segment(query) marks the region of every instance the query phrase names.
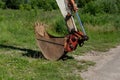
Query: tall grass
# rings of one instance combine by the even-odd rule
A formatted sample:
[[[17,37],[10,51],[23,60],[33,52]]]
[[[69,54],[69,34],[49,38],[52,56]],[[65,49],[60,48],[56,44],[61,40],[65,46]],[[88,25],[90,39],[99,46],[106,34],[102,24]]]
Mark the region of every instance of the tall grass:
[[[25,12],[20,11],[19,13],[19,11],[5,10],[6,11],[2,10],[0,14],[1,15],[0,18],[1,19],[0,24],[1,35],[0,38],[1,38],[0,42],[10,44],[17,44],[21,45],[27,43],[25,42],[29,42],[33,43],[34,42],[33,25],[34,21],[32,16],[31,13],[27,12],[23,11]],[[27,29],[24,29],[25,28]]]

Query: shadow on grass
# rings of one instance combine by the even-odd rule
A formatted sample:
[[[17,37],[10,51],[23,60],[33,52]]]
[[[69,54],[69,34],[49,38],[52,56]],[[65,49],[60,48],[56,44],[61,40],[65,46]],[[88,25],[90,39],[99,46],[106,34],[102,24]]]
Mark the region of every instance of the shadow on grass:
[[[74,57],[66,55],[65,55],[60,58],[60,59],[64,61],[71,59],[74,59]]]
[[[0,48],[3,48],[17,50],[25,52],[21,55],[34,58],[41,58],[45,59],[45,58],[40,51],[38,51],[30,49],[22,48],[14,46],[8,45],[0,44]],[[66,55],[64,55],[59,59],[63,59],[61,60],[65,61],[69,59],[75,59],[71,56],[69,56],[65,54]]]
[[[25,52],[21,55],[34,58],[44,58],[44,57],[40,51],[38,51],[30,49],[22,48],[14,46],[7,45],[1,44],[0,43],[0,48],[4,48],[8,49],[19,50]]]

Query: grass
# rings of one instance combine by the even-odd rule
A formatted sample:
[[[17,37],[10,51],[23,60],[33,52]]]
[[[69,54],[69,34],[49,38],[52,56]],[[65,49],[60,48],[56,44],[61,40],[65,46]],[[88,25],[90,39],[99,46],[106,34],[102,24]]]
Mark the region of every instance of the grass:
[[[54,24],[57,22],[54,23],[54,17],[53,19],[54,14],[52,14],[53,12],[52,12],[49,16],[47,12],[38,11],[40,12],[31,11],[7,10],[0,10],[0,51],[0,79],[3,80],[82,80],[82,78],[78,75],[74,73],[74,70],[77,70],[77,67],[82,65],[77,63],[79,63],[79,62],[73,59],[69,59],[66,61],[61,61],[63,60],[52,62],[44,59],[38,58],[37,59],[35,55],[38,55],[38,52],[39,50],[36,44],[34,33],[33,26],[36,21],[40,21],[44,23],[48,23],[48,25],[52,25],[50,21],[52,21],[49,19],[52,19]],[[42,17],[39,15],[43,15]],[[57,15],[54,16],[57,17]],[[56,12],[55,10],[55,14]],[[89,64],[88,65],[89,67]]]
[[[82,71],[84,69],[82,64],[84,64],[84,66],[91,66],[91,64],[87,64],[81,63],[73,59],[70,59],[66,61],[61,61],[63,60],[57,61],[49,61],[42,59],[38,58],[36,59],[31,57],[23,56],[22,53],[26,53],[21,51],[9,49],[3,50],[0,49],[0,71],[1,69],[0,75],[0,79],[3,80],[3,79],[6,80],[44,80],[42,79],[47,80],[57,80],[55,79],[60,80],[82,80],[82,78],[78,75],[73,72],[79,68],[79,71]]]
[[[33,27],[35,22],[38,21],[44,23],[45,23],[49,26],[48,31],[51,34],[57,36],[62,36],[68,33],[66,29],[64,20],[62,16],[59,11],[54,11],[48,12],[50,11],[45,12],[37,10],[26,11],[14,10],[0,10],[0,80],[84,80],[76,73],[86,70],[89,66],[93,66],[95,63],[88,61],[78,61],[72,58],[68,59],[65,61],[59,60],[61,61],[49,61],[44,59],[37,56],[35,55],[39,55],[39,50],[36,44]],[[76,51],[72,52],[72,54],[79,55],[80,55],[84,52],[91,51],[89,50],[94,50],[105,51],[112,47],[114,47],[120,43],[120,31],[115,29],[113,25],[109,23],[111,22],[110,21],[103,25],[102,26],[100,22],[100,25],[92,25],[88,22],[84,20],[87,32],[90,38],[89,41],[87,41],[83,47],[77,49]],[[82,19],[85,15],[87,14],[83,15],[82,14]],[[91,18],[88,15],[87,18]],[[117,29],[119,28],[117,24]],[[116,22],[117,23],[118,19]],[[109,27],[107,26],[110,25]]]
[[[72,58],[65,61],[62,60],[58,61],[49,61],[44,59],[38,58],[33,57],[35,56],[28,56],[27,54],[31,54],[26,48],[26,50],[18,47],[5,45],[0,45],[0,75],[0,79],[3,80],[44,80],[62,80],[82,80],[82,78],[76,73],[75,72],[76,70],[80,72],[87,69],[89,66],[93,66],[94,65],[93,62],[85,61],[76,61],[76,60]],[[35,53],[31,53],[34,54],[36,53],[34,52]]]

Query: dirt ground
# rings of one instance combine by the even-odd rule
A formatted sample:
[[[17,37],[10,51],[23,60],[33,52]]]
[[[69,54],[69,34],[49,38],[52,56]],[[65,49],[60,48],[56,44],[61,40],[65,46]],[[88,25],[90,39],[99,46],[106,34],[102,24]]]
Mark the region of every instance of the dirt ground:
[[[74,55],[75,59],[80,60],[88,60],[96,62],[96,65],[92,67],[89,68],[88,71],[86,71],[79,74],[83,77],[84,80],[120,80],[120,46],[116,46],[118,47],[111,49],[107,52],[98,52],[92,51],[83,56],[78,56],[80,57],[76,56],[75,57]]]

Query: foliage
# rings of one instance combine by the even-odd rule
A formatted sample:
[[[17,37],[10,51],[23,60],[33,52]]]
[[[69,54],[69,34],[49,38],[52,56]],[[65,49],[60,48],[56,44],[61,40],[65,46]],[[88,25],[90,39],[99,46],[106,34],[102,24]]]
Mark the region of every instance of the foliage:
[[[41,9],[48,10],[56,9],[57,8],[57,4],[56,4],[55,0],[31,0],[31,4],[32,8],[37,8]]]
[[[114,25],[117,30],[120,30],[120,18],[117,14],[115,17],[117,19],[114,19]]]
[[[99,6],[101,9],[102,10],[106,13],[117,13],[119,9],[118,8],[117,2],[118,4],[117,0],[108,0],[110,1],[106,0],[99,0],[96,2],[101,4]]]
[[[31,10],[32,9],[31,5],[27,4],[21,4],[19,7],[20,10]]]
[[[84,10],[83,8],[84,13],[89,13],[93,15],[97,14],[98,13],[109,13],[110,14],[119,13],[120,9],[119,3],[117,2],[120,2],[120,0],[95,0],[97,1],[92,1],[85,5]]]
[[[19,9],[20,4],[23,4],[24,2],[24,0],[5,0],[6,6],[8,8],[15,9]]]
[[[85,7],[85,5],[92,1],[96,1],[94,0],[76,0],[76,2],[79,8],[81,8]]]
[[[120,1],[120,0],[116,0],[116,3],[118,7],[119,11],[120,14],[120,3],[119,5]]]
[[[120,4],[119,6],[120,0],[76,0],[76,2],[79,8],[83,8],[82,9],[84,13],[89,13],[93,15],[94,15],[98,13],[111,13],[109,14],[119,13],[120,11]],[[5,8],[18,9],[24,9],[28,10],[35,9],[42,9],[46,11],[49,10],[49,11],[53,10],[58,9],[58,8],[57,4],[55,0],[0,0],[0,8],[4,8],[7,7]]]
[[[0,8],[4,8],[5,7],[5,3],[1,0],[0,1]]]
[[[17,9],[25,9],[29,10],[30,9],[34,9],[38,8],[39,9],[50,10],[57,9],[57,5],[55,1],[56,0],[2,0],[3,3],[4,1],[6,8]],[[1,5],[1,1],[0,3]]]

